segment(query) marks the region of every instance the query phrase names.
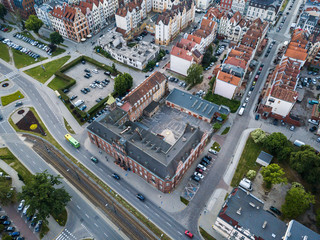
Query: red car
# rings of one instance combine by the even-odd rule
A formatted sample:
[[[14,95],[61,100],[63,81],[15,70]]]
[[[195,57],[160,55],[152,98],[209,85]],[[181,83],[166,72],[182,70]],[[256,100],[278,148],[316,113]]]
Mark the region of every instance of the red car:
[[[185,236],[186,234],[189,238],[193,238],[193,234],[187,230],[185,232]]]
[[[260,75],[256,75],[255,78],[255,80],[258,80],[259,76]]]
[[[259,71],[262,71],[262,67],[261,68],[260,66]]]
[[[8,28],[4,28],[3,31],[6,32],[8,31]]]
[[[208,77],[209,81],[212,77],[212,75]]]
[[[196,168],[196,172],[198,172],[202,174],[203,172],[203,170],[199,168]]]

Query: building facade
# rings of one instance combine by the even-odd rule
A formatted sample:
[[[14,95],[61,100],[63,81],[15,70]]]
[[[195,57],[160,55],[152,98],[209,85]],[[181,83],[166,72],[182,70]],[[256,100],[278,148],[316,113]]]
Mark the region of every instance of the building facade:
[[[38,6],[37,3],[34,7],[36,14],[38,18],[39,19],[44,23],[44,27],[48,28],[48,29],[52,30],[53,28],[51,20],[48,13],[53,11],[53,7],[47,4],[42,4],[44,5]]]
[[[246,15],[246,13],[248,5],[248,1],[246,0],[232,0],[232,4],[231,9],[232,10],[235,12],[239,11],[241,15]]]
[[[259,18],[265,21],[272,23],[274,22],[278,12],[280,5],[277,0],[249,0],[248,9],[246,15],[248,18],[253,19]]]

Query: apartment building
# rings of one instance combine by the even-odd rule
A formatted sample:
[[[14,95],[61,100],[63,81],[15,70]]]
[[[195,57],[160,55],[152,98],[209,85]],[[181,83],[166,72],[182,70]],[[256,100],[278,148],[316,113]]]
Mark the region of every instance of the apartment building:
[[[238,89],[241,83],[241,78],[229,73],[221,71],[219,71],[216,77],[216,79],[214,89],[214,93],[229,99],[233,99],[233,98],[237,92]]]
[[[320,57],[320,35],[314,36],[316,35],[311,35],[310,37],[311,41],[311,45],[308,51],[308,56],[306,62],[306,63],[308,66],[320,68],[320,61],[319,63]]]
[[[231,9],[233,0],[221,0],[220,3],[220,8],[225,11],[227,11]]]
[[[225,11],[223,16],[220,18],[218,34],[221,35],[228,37],[229,35],[230,30],[237,26],[240,21],[241,21],[242,17],[239,11],[234,13],[231,9],[230,11]]]
[[[256,18],[251,24],[249,28],[245,34],[242,38],[241,43],[242,44],[246,46],[249,46],[255,49],[256,50],[262,42],[264,39],[268,31],[269,24],[267,21],[263,21],[259,18]]]
[[[59,32],[60,35],[66,38],[68,38],[68,36],[66,28],[63,20],[64,8],[65,5],[58,5],[54,7],[54,8],[49,14],[48,16],[50,20],[52,26],[52,30]]]
[[[141,0],[136,0],[134,1],[128,2],[125,6],[121,7],[119,7],[116,11],[116,16],[115,14],[117,30],[123,34],[126,35],[141,24],[142,20],[146,18],[147,15],[145,1]]]
[[[48,4],[43,4],[39,6],[40,5],[35,4],[34,7],[37,16],[44,24],[43,26],[51,30],[53,29],[52,23],[50,17],[49,18],[49,13],[52,12],[54,7]]]
[[[155,25],[155,43],[161,45],[167,45],[185,28],[192,22],[194,21],[195,15],[195,8],[193,0],[183,0],[178,4],[172,6],[171,10],[167,10],[158,16]]]
[[[160,51],[160,47],[154,44],[147,42],[142,41],[137,44],[133,47],[128,47],[126,42],[121,33],[112,30],[98,40],[98,44],[116,60],[125,64],[132,67],[142,70],[145,68],[148,62],[156,58]]]
[[[247,0],[232,0],[231,10],[233,10],[235,12],[239,11],[241,15],[246,15],[246,13],[248,6],[249,1]]]
[[[287,224],[265,210],[265,206],[264,202],[241,187],[235,187],[227,198],[224,203],[213,226],[214,229],[226,239],[241,239],[245,240],[260,239],[288,240],[313,239],[319,239],[320,235],[296,221],[292,220]]]
[[[274,23],[276,17],[280,7],[281,3],[281,1],[275,0],[247,0],[249,1],[248,8],[246,15],[248,18],[253,19],[259,18],[263,20],[263,21],[267,21],[271,23]]]
[[[211,0],[196,0],[195,3],[196,3],[196,7],[199,9],[208,9],[209,5],[210,7]]]
[[[167,79],[165,75],[157,71],[156,71],[135,88],[132,90],[122,99],[123,104],[120,108],[128,113],[128,119],[131,121],[135,121],[141,117],[143,113],[143,111],[152,101],[157,102],[163,97],[168,88],[167,83]]]
[[[2,3],[7,10],[7,11],[14,12],[15,9],[14,6],[13,0],[2,0]]]
[[[127,112],[117,108],[104,117],[93,122],[87,128],[89,138],[92,143],[115,159],[114,163],[125,170],[130,170],[139,176],[145,181],[163,193],[170,193],[179,183],[184,175],[192,164],[203,151],[207,140],[209,138],[209,134],[200,130],[198,127],[186,124],[182,134],[174,143],[165,140],[167,138],[160,138],[157,134],[152,132],[129,120]]]
[[[187,39],[181,39],[181,41],[176,44],[176,45],[172,47],[172,49],[170,53],[170,70],[171,70],[185,76],[187,76],[187,72],[190,66],[195,63],[200,64],[202,60],[203,56],[196,47],[197,43],[194,42]]]
[[[299,21],[297,25],[299,27],[303,29],[303,30],[307,30],[311,35],[313,33],[315,28],[318,23],[320,17],[312,15],[306,12],[305,12],[301,14]]]
[[[42,4],[42,1],[28,0],[12,0],[13,2],[13,4],[11,3],[7,5],[11,6],[13,5],[13,9],[18,11],[21,17],[26,20],[31,15],[35,15],[36,13],[34,7],[35,4]]]
[[[171,9],[173,5],[176,5],[180,2],[177,0],[153,0],[152,3],[152,11],[154,12],[158,12],[160,13],[164,12],[168,9],[169,10]]]
[[[268,76],[265,91],[263,91],[263,98],[261,103],[259,112],[261,113],[263,117],[271,117],[284,119],[289,117],[290,112],[295,104],[298,97],[298,93],[296,89],[298,82],[300,71],[307,58],[307,51],[306,47],[308,43],[306,32],[301,29],[296,29],[293,33],[292,37],[287,49],[280,62],[272,73]]]

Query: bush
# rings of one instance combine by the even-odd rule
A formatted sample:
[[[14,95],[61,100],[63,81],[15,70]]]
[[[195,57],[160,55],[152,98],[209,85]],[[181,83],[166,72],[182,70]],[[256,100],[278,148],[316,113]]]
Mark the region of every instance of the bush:
[[[216,131],[219,130],[222,126],[223,125],[217,122],[213,125],[213,129]]]
[[[180,201],[186,205],[190,204],[188,203],[190,202],[186,199],[180,196]]]
[[[86,112],[90,115],[94,115],[97,111],[103,107],[105,102],[107,102],[107,101],[109,97],[108,96],[105,98],[97,104],[95,105],[89,110]]]
[[[20,181],[24,182],[24,179],[22,175],[21,176],[19,172],[18,174],[18,177]]]
[[[255,170],[249,170],[246,175],[246,176],[249,180],[253,180],[256,176],[256,174],[257,174]]]

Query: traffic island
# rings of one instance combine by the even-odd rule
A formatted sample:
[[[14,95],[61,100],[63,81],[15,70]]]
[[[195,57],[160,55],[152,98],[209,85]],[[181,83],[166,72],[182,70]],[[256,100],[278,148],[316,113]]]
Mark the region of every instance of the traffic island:
[[[3,106],[9,105],[9,104],[13,102],[24,98],[24,95],[19,91],[18,91],[14,93],[9,95],[3,96],[1,98],[1,102]],[[6,83],[2,83],[4,84],[0,84],[6,86],[7,86]]]

